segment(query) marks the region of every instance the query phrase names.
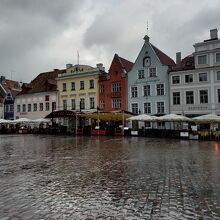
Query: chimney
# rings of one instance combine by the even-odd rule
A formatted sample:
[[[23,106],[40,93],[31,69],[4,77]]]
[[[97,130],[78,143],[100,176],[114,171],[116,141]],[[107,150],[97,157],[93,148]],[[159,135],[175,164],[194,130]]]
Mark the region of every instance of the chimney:
[[[182,63],[181,62],[181,52],[177,52],[176,55],[176,64]]]
[[[3,84],[5,83],[5,78],[6,80],[5,76],[0,76],[0,83]]]
[[[217,28],[215,29],[210,30],[210,39],[218,39],[218,32]]]
[[[66,64],[66,69],[73,67],[72,66],[72,64]]]
[[[97,68],[100,70],[105,71],[105,68],[102,63],[98,63],[97,65],[96,63]]]

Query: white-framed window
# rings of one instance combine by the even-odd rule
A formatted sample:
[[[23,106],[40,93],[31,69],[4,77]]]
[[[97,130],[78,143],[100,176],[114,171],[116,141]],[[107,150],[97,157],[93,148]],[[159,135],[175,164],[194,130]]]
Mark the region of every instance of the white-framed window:
[[[74,91],[75,89],[75,82],[71,82],[71,90]]]
[[[49,95],[45,95],[45,101],[49,101],[49,97],[51,97]]]
[[[159,101],[161,102],[157,102],[157,113],[159,114],[163,114],[165,111],[165,105],[163,101]]]
[[[173,105],[180,105],[180,92],[173,92]]]
[[[208,90],[201,90],[199,91],[200,99],[200,103],[203,104],[208,103]]]
[[[194,91],[186,91],[186,104],[194,104]]]
[[[64,99],[63,102],[63,110],[67,110],[67,100]]]
[[[104,109],[105,108],[105,104],[104,100],[100,100],[100,109]]]
[[[220,89],[217,89],[217,98],[219,104],[220,102]]]
[[[100,84],[99,88],[100,92],[100,93],[104,93],[104,84]]]
[[[204,82],[208,81],[208,77],[207,73],[199,73],[199,82]]]
[[[157,84],[156,86],[157,96],[160,96],[165,94],[164,91],[164,84]]]
[[[185,83],[192,83],[193,81],[193,74],[189,74],[185,75]]]
[[[48,111],[50,110],[50,103],[48,102],[46,102],[45,110]]]
[[[75,110],[76,108],[76,104],[75,99],[71,99],[71,110]]]
[[[131,97],[133,98],[138,97],[137,87],[136,86],[132,86],[131,89]]]
[[[33,111],[36,112],[37,110],[37,103],[34,103],[33,106]]]
[[[28,104],[28,112],[31,112],[31,104]]]
[[[112,102],[112,107],[113,109],[117,109],[121,108],[121,99],[113,99]]]
[[[85,109],[85,98],[80,98],[80,109]]]
[[[216,71],[216,78],[219,82],[220,80],[220,70],[218,71]]]
[[[180,76],[172,76],[172,84],[180,84]]]
[[[215,56],[215,58],[216,62],[220,62],[220,53],[216,53]]]
[[[12,104],[9,105],[9,110],[10,112],[14,112],[14,105]]]
[[[156,67],[153,67],[149,68],[149,77],[156,77],[157,75]]]
[[[83,90],[84,88],[84,81],[80,81],[80,90]]]
[[[90,109],[94,109],[95,107],[95,101],[94,97],[90,97]]]
[[[52,102],[52,111],[56,110],[56,102]]]
[[[94,88],[94,80],[89,80],[89,87],[90,89]]]
[[[39,103],[39,111],[43,111],[43,103]]]
[[[64,91],[66,91],[66,83],[64,83],[62,84],[63,90]]]
[[[144,102],[144,113],[147,114],[151,114],[151,103],[150,102],[146,102],[145,104]]]
[[[143,88],[143,95],[146,96],[150,96],[151,95],[150,90],[150,85],[144,85]]]
[[[121,83],[119,82],[115,82],[113,83],[112,83],[111,87],[111,91],[114,92],[120,92],[121,90]]]
[[[21,110],[20,105],[17,105],[17,112],[20,112]]]
[[[145,78],[145,74],[143,68],[142,70],[138,70],[138,79],[144,79]]]
[[[197,61],[198,65],[202,65],[207,64],[207,55],[200,55],[197,57]]]
[[[134,114],[138,114],[139,110],[138,109],[138,103],[132,103],[131,105],[132,113]]]
[[[22,112],[26,112],[26,104],[23,104],[22,107]]]

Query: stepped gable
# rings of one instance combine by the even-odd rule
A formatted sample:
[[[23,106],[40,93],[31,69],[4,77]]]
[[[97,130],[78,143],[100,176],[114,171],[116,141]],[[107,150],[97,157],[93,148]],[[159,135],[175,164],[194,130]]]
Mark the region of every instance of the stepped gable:
[[[152,44],[151,45],[152,47],[158,57],[160,61],[163,65],[172,66],[176,65],[175,64],[175,63],[172,58],[171,58],[167,55],[164,53],[159,49]]]

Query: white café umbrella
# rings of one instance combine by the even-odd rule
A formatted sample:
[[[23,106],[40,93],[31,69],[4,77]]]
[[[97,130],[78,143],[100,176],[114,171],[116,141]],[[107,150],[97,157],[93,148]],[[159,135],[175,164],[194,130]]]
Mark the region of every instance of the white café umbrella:
[[[193,120],[187,117],[182,115],[172,114],[166,114],[168,115],[161,116],[157,118],[157,121],[168,122],[189,122]]]
[[[10,122],[9,120],[1,119],[0,120],[0,124],[6,124]]]
[[[38,119],[32,120],[32,122],[37,123],[48,123],[52,121],[50,119],[40,118]]]
[[[206,124],[204,123],[209,124],[220,123],[220,116],[218,116],[214,114],[206,114],[208,115],[203,115],[196,117],[193,118],[193,121],[198,124]]]
[[[20,119],[16,119],[10,122],[14,124],[19,123],[29,123],[33,122],[33,120],[26,118],[18,118]]]
[[[133,116],[129,118],[127,118],[127,120],[134,121],[145,121],[148,122],[146,121],[150,122],[155,121],[157,117],[156,116],[152,116],[144,114],[140,114],[142,115]]]

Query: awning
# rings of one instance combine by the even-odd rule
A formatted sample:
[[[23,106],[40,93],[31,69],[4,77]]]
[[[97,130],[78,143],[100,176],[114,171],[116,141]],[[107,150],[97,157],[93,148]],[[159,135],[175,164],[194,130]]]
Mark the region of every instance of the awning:
[[[75,117],[77,113],[73,111],[67,110],[61,110],[59,111],[54,111],[47,115],[45,118],[62,118]]]

